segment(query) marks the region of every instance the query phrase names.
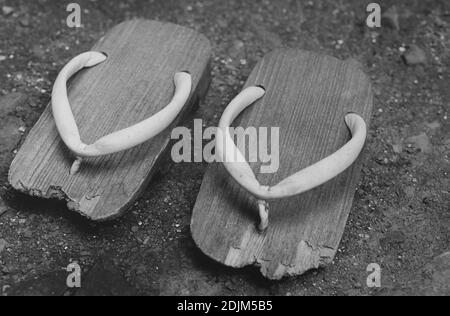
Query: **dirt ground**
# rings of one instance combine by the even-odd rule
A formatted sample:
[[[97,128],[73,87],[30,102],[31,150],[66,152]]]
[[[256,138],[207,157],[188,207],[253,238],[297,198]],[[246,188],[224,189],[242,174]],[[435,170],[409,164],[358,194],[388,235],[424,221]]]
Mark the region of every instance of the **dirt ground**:
[[[0,107],[0,294],[72,295],[108,294],[184,295],[389,295],[450,294],[450,252],[449,171],[450,135],[449,130],[450,0],[379,1],[384,15],[382,28],[372,30],[366,26],[366,4],[373,1],[347,0],[286,1],[190,0],[78,1],[82,8],[82,29],[72,29],[65,26],[67,1],[37,0],[0,0],[0,96],[17,99],[10,108]],[[174,22],[204,33],[213,43],[213,80],[206,99],[184,124],[191,127],[193,118],[203,118],[208,127],[217,124],[224,107],[240,89],[256,62],[266,53],[277,47],[291,47],[324,52],[342,59],[353,57],[362,63],[373,82],[376,98],[362,176],[350,217],[337,257],[331,266],[296,277],[274,282],[263,279],[256,268],[233,270],[210,261],[193,244],[189,227],[191,213],[207,164],[175,164],[168,160],[137,202],[125,216],[112,222],[99,224],[92,223],[68,211],[63,202],[31,199],[10,189],[7,182],[7,172],[14,153],[49,101],[52,83],[61,67],[73,56],[90,48],[105,31],[123,20],[137,17]],[[83,268],[83,288],[77,291],[67,290],[65,267],[76,260]],[[378,263],[382,269],[382,288],[370,289],[366,286],[367,265]]]

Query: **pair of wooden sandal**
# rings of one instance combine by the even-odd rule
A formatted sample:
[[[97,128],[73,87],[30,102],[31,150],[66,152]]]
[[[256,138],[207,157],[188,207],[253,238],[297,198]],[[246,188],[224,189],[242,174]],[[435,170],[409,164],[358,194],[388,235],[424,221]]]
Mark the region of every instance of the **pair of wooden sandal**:
[[[216,136],[216,152],[224,163],[213,163],[208,168],[193,211],[191,227],[194,240],[206,255],[229,266],[238,267],[257,264],[265,277],[279,279],[286,275],[298,275],[331,262],[335,256],[351,207],[361,168],[360,152],[363,148],[372,107],[372,94],[369,80],[354,62],[343,62],[328,56],[297,50],[278,50],[265,56],[257,65],[248,79],[243,91],[228,106],[222,116]],[[93,51],[78,56],[66,65],[55,82],[51,103],[29,134],[10,167],[9,180],[13,188],[34,196],[66,200],[70,209],[96,221],[115,218],[128,208],[146,186],[168,150],[171,129],[206,93],[210,81],[209,72],[211,46],[206,38],[192,30],[176,25],[150,21],[135,20],[117,25],[93,47]],[[243,154],[239,162],[227,159],[234,145],[228,128],[238,117],[237,125],[244,127],[279,127],[280,168],[275,174],[258,173],[261,163],[246,163]],[[72,77],[69,93],[65,84]]]

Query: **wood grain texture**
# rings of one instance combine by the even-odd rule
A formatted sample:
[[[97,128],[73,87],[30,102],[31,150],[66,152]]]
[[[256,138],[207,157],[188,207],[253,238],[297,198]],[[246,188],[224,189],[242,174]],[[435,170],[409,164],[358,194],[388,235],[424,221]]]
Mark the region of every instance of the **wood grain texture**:
[[[206,92],[210,79],[209,69],[211,53],[210,43],[205,37],[190,29],[172,24],[141,20],[134,20],[120,24],[107,33],[92,49],[106,53],[108,57],[107,61],[93,68],[84,70],[75,76],[69,88],[69,99],[84,142],[91,143],[102,136],[134,124],[156,113],[169,103],[174,93],[173,77],[176,72],[189,71],[193,79],[193,89],[191,96],[184,109],[172,126],[173,128],[179,120]],[[171,128],[167,129],[159,135],[142,145],[121,153],[84,161],[79,173],[72,176],[68,174],[74,159],[59,137],[49,105],[30,133],[10,168],[9,181],[14,188],[31,195],[46,198],[67,199],[69,209],[76,211],[93,220],[104,220],[113,218],[119,215],[131,204],[148,182],[166,152],[170,140]]]
[[[361,158],[351,168],[333,180],[307,193],[291,198],[270,202],[270,220],[268,229],[264,234],[257,231],[258,218],[255,200],[229,176],[222,164],[216,163],[208,167],[193,213],[191,228],[195,242],[204,253],[218,262],[237,268],[252,265],[259,266],[263,275],[271,279],[279,279],[287,275],[297,275],[332,262],[338,248],[352,204],[361,168]],[[343,62],[331,57],[297,50],[277,50],[262,59],[249,77],[246,86],[263,85],[266,89],[266,95],[242,113],[235,124],[244,127],[280,127],[280,170],[274,174],[260,174],[256,177],[262,184],[271,185],[335,152],[351,138],[344,121],[345,114],[356,111],[369,125],[372,106],[372,95],[370,81],[354,62]],[[252,163],[252,170],[257,174],[262,163]]]

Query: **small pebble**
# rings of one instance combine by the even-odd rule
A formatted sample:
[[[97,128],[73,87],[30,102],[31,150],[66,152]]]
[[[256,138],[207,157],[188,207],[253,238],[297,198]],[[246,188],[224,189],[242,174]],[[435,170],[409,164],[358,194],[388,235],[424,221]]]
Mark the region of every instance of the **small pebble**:
[[[411,65],[426,64],[427,60],[426,54],[425,54],[424,50],[419,47],[416,45],[411,45],[409,49],[403,54],[403,58],[405,62],[407,65]]]
[[[440,128],[441,126],[441,124],[437,121],[434,122],[426,124],[428,128],[432,129],[430,130],[435,130]]]
[[[239,40],[234,40],[230,48],[228,50],[228,56],[230,56],[232,58],[236,58],[240,56],[245,53],[245,44],[243,41]]]
[[[14,10],[15,9],[9,6],[3,6],[2,9],[2,11],[4,15],[8,15],[12,13],[13,13]]]
[[[11,287],[10,285],[4,285],[2,288],[2,293],[6,293]]]
[[[397,154],[398,154],[402,153],[403,149],[402,145],[398,144],[394,144],[396,145],[393,145],[393,151]]]
[[[409,142],[408,143],[412,144],[423,152],[426,153],[431,153],[433,149],[433,147],[431,142],[428,136],[424,133],[421,134],[416,136],[410,137],[407,141]]]
[[[31,23],[30,21],[30,17],[28,16],[24,16],[26,17],[23,17],[20,21],[21,26],[25,27],[29,27]]]

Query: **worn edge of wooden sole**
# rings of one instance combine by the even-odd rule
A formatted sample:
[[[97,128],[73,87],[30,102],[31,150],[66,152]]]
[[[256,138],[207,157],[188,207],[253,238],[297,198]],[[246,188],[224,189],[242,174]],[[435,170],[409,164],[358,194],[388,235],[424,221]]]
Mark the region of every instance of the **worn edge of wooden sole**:
[[[143,183],[137,191],[131,196],[130,200],[113,215],[105,218],[93,218],[84,212],[83,211],[83,204],[73,199],[59,186],[49,186],[46,192],[27,187],[20,181],[17,183],[12,183],[9,172],[8,175],[10,185],[17,191],[32,197],[50,200],[58,200],[66,202],[68,210],[75,212],[83,217],[94,221],[101,222],[113,220],[123,215],[123,214],[139,197],[148,185],[154,175],[156,170],[167,156],[168,152],[170,152],[169,147],[171,140],[167,138],[164,146],[164,150],[156,157],[154,165],[151,171],[144,180]],[[191,96],[186,105],[168,129],[172,129],[178,125],[184,118],[187,114],[196,110],[204,99],[211,83],[211,57],[210,57],[195,91]]]

